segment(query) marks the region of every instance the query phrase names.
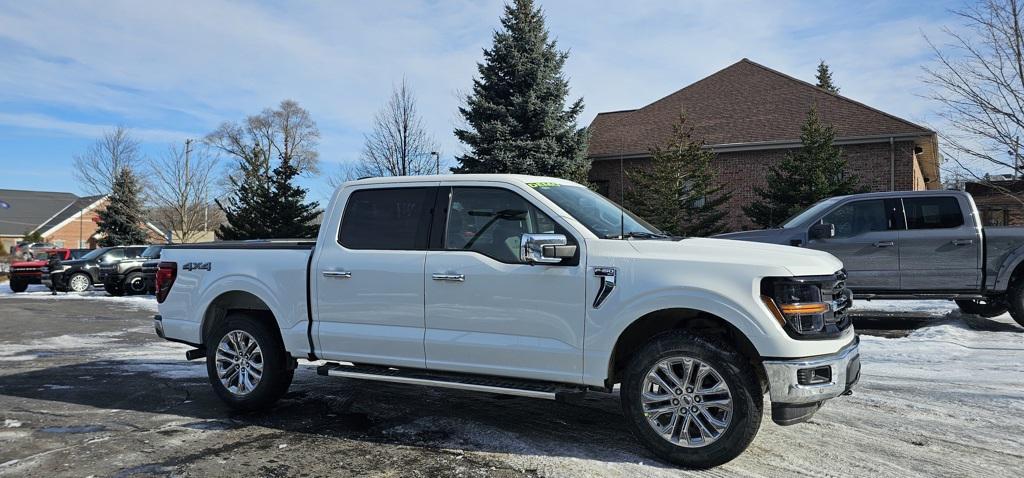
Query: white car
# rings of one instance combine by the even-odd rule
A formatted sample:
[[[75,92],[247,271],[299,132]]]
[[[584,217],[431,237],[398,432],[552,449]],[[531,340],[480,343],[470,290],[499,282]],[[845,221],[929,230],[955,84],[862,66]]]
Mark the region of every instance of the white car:
[[[367,179],[344,183],[332,196],[316,241],[259,241],[170,246],[164,249],[157,275],[159,313],[154,323],[161,338],[194,345],[187,358],[205,358],[213,389],[229,405],[242,409],[266,408],[286,392],[298,360],[326,360],[320,375],[464,389],[547,399],[619,389],[624,414],[638,438],[659,457],[684,467],[701,468],[722,464],[741,454],[758,433],[767,392],[774,422],[785,426],[807,420],[827,400],[848,392],[859,377],[858,341],[846,312],[851,303],[841,262],[827,253],[783,246],[713,239],[669,237],[584,186],[559,179],[508,175],[450,175]]]

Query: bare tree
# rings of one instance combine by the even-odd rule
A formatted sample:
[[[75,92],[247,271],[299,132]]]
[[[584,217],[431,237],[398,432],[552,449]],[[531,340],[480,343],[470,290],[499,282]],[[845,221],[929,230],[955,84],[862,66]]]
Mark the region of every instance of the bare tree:
[[[428,134],[417,112],[415,98],[404,78],[401,83],[394,89],[388,101],[375,117],[372,132],[364,137],[364,147],[360,157],[350,171],[348,176],[400,176],[433,174],[439,170],[439,159],[438,146],[432,136]]]
[[[986,173],[994,169],[1009,170],[1016,176],[1021,167],[1020,143],[1024,132],[1024,35],[1021,28],[1022,4],[1017,0],[980,0],[975,4],[952,13],[965,22],[962,30],[942,29],[950,42],[940,46],[927,39],[933,50],[937,65],[925,68],[925,81],[933,87],[930,97],[944,106],[940,114],[953,127],[942,138],[953,155],[948,155],[965,174],[1024,203],[1016,194],[988,179]]]
[[[153,207],[150,215],[159,225],[172,233],[174,242],[189,243],[200,239],[205,231],[209,230],[210,195],[216,175],[217,161],[203,146],[197,147],[193,140],[185,140],[184,149],[172,144],[165,154],[149,162],[151,179],[150,197]]]
[[[320,137],[319,130],[310,113],[293,100],[283,100],[276,109],[265,108],[260,114],[248,116],[242,123],[223,122],[216,130],[205,137],[204,142],[222,152],[241,160],[251,157],[254,148],[259,148],[266,153],[265,158],[288,158],[303,175],[312,176],[319,173],[319,155],[317,151]]]
[[[127,128],[122,126],[118,126],[111,130],[104,132],[102,136],[88,147],[85,152],[73,157],[73,175],[80,185],[87,193],[98,194],[110,194],[116,177],[119,171],[124,168],[136,169],[142,159],[139,142],[134,139]]]

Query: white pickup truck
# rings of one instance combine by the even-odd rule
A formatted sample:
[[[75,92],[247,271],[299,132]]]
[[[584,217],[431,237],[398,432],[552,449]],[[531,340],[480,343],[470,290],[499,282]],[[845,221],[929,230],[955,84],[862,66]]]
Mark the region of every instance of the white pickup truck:
[[[158,336],[194,346],[187,358],[205,358],[213,390],[229,405],[242,409],[267,408],[288,390],[298,360],[327,361],[317,369],[320,375],[462,389],[546,399],[570,398],[588,391],[613,392],[618,384],[624,416],[639,439],[660,458],[685,467],[702,468],[720,465],[739,455],[752,442],[761,424],[765,393],[769,394],[772,419],[782,426],[806,421],[827,400],[849,392],[860,375],[858,341],[846,312],[851,302],[841,261],[827,253],[784,246],[711,239],[669,237],[586,187],[560,179],[507,175],[452,175],[366,179],[343,183],[325,211],[317,242],[269,241],[173,246],[163,249],[157,276],[159,312],[154,321]]]

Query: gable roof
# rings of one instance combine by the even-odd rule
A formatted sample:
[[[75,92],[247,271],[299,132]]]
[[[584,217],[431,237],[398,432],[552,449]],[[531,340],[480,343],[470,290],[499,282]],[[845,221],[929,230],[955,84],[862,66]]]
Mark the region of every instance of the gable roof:
[[[665,143],[670,136],[681,111],[687,116],[687,122],[708,145],[733,145],[747,143],[769,143],[798,142],[801,128],[812,105],[816,106],[822,121],[835,127],[838,139],[896,135],[901,136],[926,136],[934,134],[931,130],[840,95],[828,92],[816,86],[744,58],[736,63],[639,109],[598,114],[591,124],[588,156],[592,158],[623,156],[646,155],[651,147]]]
[[[79,199],[75,194],[60,192],[33,191],[0,189],[0,199],[6,206],[0,205],[0,235],[11,236],[21,236],[24,232],[34,230],[54,217]]]
[[[94,195],[96,196],[79,197],[44,223],[39,226],[36,230],[45,236],[55,232],[55,230],[71,220],[75,219],[78,214],[87,210],[95,209],[106,196],[104,195]]]

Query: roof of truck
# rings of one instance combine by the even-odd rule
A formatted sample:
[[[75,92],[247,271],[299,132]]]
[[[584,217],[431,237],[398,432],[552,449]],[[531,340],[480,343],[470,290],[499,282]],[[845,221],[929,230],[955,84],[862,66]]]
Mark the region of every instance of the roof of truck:
[[[445,174],[443,175],[408,176],[399,176],[364,178],[347,182],[343,185],[366,184],[384,184],[439,181],[448,183],[455,182],[478,182],[483,181],[500,182],[526,184],[530,183],[549,182],[568,185],[579,185],[576,183],[563,179],[551,177],[511,174]]]

